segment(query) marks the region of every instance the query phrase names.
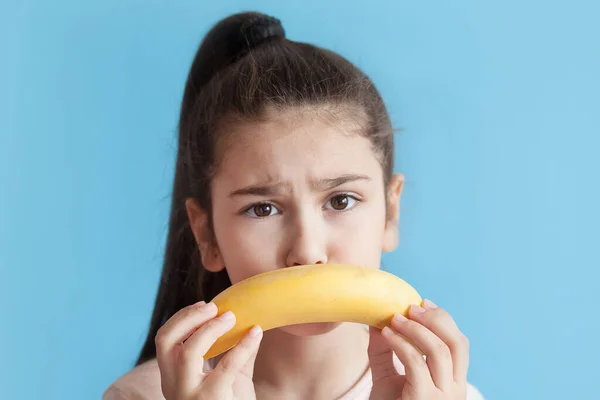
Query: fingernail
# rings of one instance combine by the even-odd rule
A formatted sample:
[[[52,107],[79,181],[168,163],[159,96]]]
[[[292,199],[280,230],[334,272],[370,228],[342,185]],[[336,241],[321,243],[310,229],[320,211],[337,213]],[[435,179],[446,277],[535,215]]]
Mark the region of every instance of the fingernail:
[[[397,313],[394,316],[394,321],[399,322],[405,322],[409,320],[403,315],[398,313]]]
[[[194,304],[196,306],[201,306],[207,303],[203,300],[201,301],[200,301]]]
[[[248,336],[251,337],[255,337],[257,336],[262,332],[262,328],[260,326],[256,325],[255,326],[254,325],[250,331],[249,330]]]
[[[203,312],[209,313],[213,313],[217,311],[217,307],[215,303],[211,302],[206,304],[205,304],[200,307],[200,311]]]
[[[234,316],[233,312],[229,311],[225,312],[225,313],[218,317],[219,320],[224,321],[232,320],[234,317]]]
[[[394,332],[387,326],[385,326],[382,330],[382,334],[386,336],[390,336],[394,334]]]
[[[411,307],[410,311],[415,314],[420,314],[425,312],[426,310],[423,308],[417,305],[411,305]]]
[[[423,301],[423,305],[425,308],[432,309],[438,308],[438,306],[430,300],[426,299]]]

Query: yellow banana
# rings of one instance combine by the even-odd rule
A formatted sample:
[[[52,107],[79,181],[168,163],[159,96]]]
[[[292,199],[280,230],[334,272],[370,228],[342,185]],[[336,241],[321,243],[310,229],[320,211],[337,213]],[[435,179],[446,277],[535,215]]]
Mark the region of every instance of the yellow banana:
[[[229,287],[213,299],[219,310],[219,315],[231,309],[236,317],[236,324],[231,330],[217,340],[205,356],[205,360],[214,357],[234,347],[254,325],[260,325],[263,330],[301,323],[326,322],[354,322],[373,326],[381,329],[389,323],[395,312],[406,315],[411,304],[421,304],[422,300],[417,291],[409,284],[397,276],[379,269],[353,265],[339,264],[300,265],[279,269],[255,275]]]

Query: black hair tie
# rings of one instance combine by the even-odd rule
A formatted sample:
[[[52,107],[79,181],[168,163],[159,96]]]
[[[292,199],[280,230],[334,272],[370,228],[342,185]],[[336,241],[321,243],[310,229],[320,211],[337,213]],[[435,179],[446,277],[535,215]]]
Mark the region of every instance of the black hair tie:
[[[285,38],[285,31],[279,19],[264,14],[260,14],[253,18],[249,19],[242,24],[236,38],[230,41],[230,48],[235,56],[235,60],[244,56],[253,49],[273,38]]]

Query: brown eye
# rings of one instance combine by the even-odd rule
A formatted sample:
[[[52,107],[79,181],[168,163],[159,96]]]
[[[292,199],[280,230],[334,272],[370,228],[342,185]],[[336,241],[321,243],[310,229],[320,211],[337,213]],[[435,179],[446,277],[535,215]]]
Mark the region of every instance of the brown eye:
[[[271,204],[267,204],[265,203],[263,204],[259,204],[255,205],[252,209],[253,213],[258,217],[265,217],[270,216],[274,208]]]
[[[247,206],[249,207],[243,212],[247,215],[253,218],[262,218],[271,217],[275,215],[280,214],[280,212],[277,207],[273,204],[269,203],[258,203]]]
[[[345,195],[341,195],[339,196],[333,197],[330,202],[333,209],[336,210],[343,210],[347,208],[349,203],[349,196]]]

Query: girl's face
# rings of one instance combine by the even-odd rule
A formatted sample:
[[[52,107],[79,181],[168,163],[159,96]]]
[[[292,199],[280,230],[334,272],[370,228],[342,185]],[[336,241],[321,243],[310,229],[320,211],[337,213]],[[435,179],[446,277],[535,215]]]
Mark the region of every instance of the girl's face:
[[[221,161],[212,182],[212,193],[214,240],[208,228],[207,217],[191,200],[187,203],[191,224],[200,248],[205,269],[216,271],[226,268],[231,281],[235,283],[256,274],[280,268],[306,264],[344,263],[379,268],[382,251],[391,251],[397,245],[399,202],[403,179],[401,175],[395,175],[388,188],[384,188],[383,171],[368,139],[352,132],[356,127],[346,124],[328,124],[310,114],[290,120],[290,114],[272,118],[267,122],[243,125],[228,133],[229,140],[221,146]],[[313,334],[333,329],[333,324],[311,324],[285,328],[294,334]]]

